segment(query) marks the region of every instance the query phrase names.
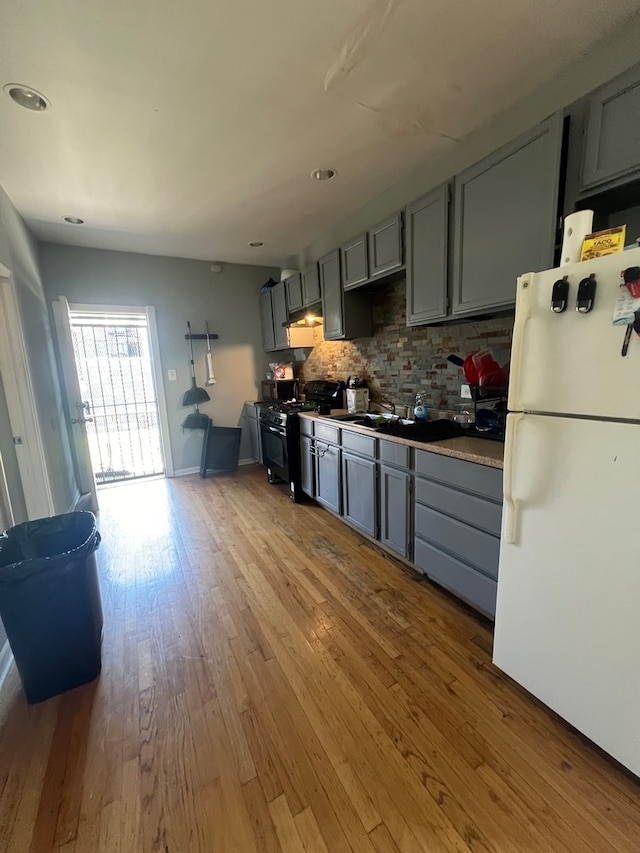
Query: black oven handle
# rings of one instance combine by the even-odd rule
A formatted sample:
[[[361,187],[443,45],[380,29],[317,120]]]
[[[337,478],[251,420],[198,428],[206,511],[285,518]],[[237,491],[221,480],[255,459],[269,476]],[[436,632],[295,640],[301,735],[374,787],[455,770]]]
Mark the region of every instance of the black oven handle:
[[[262,423],[262,427],[272,432],[284,437],[285,433],[284,429],[279,429],[275,427]]]

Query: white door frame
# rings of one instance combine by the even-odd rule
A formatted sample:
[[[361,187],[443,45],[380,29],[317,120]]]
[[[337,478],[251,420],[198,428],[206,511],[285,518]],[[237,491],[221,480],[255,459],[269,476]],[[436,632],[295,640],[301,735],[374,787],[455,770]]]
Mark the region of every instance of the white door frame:
[[[10,270],[0,264],[0,361],[10,422],[15,441],[21,439],[16,445],[16,454],[28,517],[32,519],[50,516],[55,512],[42,436],[40,428],[22,328],[21,318]]]
[[[159,426],[161,446],[165,476],[174,477],[174,470],[165,392],[164,387],[157,328],[155,306],[109,305],[81,303],[69,303],[70,311],[116,314],[130,314],[135,313],[146,314],[147,320],[151,354],[152,370],[159,415]]]

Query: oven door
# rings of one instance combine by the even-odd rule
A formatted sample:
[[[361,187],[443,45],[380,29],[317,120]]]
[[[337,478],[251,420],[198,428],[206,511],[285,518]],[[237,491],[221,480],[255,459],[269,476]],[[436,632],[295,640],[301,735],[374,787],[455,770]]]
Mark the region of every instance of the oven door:
[[[263,465],[272,473],[286,482],[289,480],[289,465],[286,434],[285,431],[262,421],[260,423],[261,442],[263,459]]]

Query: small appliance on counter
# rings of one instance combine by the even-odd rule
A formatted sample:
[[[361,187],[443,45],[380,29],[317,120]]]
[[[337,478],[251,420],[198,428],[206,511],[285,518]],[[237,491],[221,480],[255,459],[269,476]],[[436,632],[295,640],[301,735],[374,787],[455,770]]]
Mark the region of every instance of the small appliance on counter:
[[[284,401],[298,398],[298,381],[295,379],[275,379],[271,380],[262,380],[262,397],[264,401]]]
[[[369,408],[369,389],[365,387],[348,387],[346,390],[346,399],[347,409],[349,413],[366,413]]]

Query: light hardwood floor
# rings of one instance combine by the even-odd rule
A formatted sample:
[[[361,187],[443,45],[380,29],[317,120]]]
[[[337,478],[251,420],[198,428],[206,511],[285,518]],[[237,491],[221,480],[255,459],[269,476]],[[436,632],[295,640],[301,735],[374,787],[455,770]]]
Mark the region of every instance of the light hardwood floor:
[[[315,504],[292,505],[281,488],[267,485],[262,469],[249,468],[224,477],[150,482],[102,491],[100,567],[105,616],[102,675],[97,682],[37,706],[25,705],[14,669],[0,697],[0,852],[135,853],[277,853],[422,853],[426,851],[635,851],[640,849],[640,785],[491,666],[491,626],[428,582],[417,580]]]

